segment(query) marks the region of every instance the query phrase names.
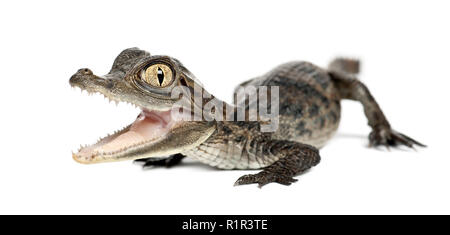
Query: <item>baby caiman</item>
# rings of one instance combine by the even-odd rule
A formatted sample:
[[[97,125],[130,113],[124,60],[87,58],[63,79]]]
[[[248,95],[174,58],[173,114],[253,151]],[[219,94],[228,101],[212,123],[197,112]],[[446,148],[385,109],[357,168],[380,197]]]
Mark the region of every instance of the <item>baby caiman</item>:
[[[137,48],[130,48],[123,51],[117,56],[109,73],[103,76],[97,76],[90,69],[84,68],[77,71],[70,79],[70,85],[92,93],[100,93],[110,100],[117,102],[127,102],[143,110],[133,123],[123,129],[101,139],[97,143],[83,147],[72,156],[78,162],[87,164],[92,163],[134,160],[143,163],[145,167],[158,165],[171,166],[180,163],[185,156],[220,169],[263,169],[259,173],[241,176],[234,185],[240,185],[257,183],[260,187],[272,182],[288,185],[296,181],[293,177],[320,163],[319,149],[333,136],[339,125],[341,108],[340,101],[344,99],[359,101],[363,106],[365,115],[372,130],[368,137],[371,146],[383,145],[388,147],[402,145],[410,147],[424,145],[413,139],[392,129],[387,119],[366,86],[356,76],[360,68],[358,60],[339,58],[332,61],[326,70],[308,62],[291,62],[280,65],[264,75],[244,82],[238,87],[243,88],[254,87],[257,92],[269,90],[264,88],[278,87],[277,93],[268,95],[277,98],[275,105],[277,109],[277,127],[272,131],[262,131],[262,126],[267,124],[267,120],[257,115],[256,119],[250,119],[249,114],[256,105],[251,105],[251,95],[236,98],[233,104],[223,103],[225,108],[214,110],[214,114],[224,115],[222,120],[212,117],[210,113],[201,113],[200,117],[193,111],[202,110],[210,101],[218,99],[205,90],[201,84],[187,68],[177,59],[167,56],[153,55]],[[174,116],[172,111],[174,106],[181,103],[181,107],[191,111],[182,113],[195,118],[191,120]],[[180,87],[191,95],[173,95],[174,87]],[[247,115],[242,119],[236,119],[238,107]]]

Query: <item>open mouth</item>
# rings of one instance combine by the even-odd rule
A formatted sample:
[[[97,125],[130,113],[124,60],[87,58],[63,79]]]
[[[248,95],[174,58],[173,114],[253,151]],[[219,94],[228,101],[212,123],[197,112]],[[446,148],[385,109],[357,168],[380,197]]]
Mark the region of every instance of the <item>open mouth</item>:
[[[165,111],[159,111],[143,109],[134,122],[120,131],[101,139],[97,143],[87,146],[81,147],[77,153],[73,153],[74,160],[81,163],[89,163],[109,161],[117,160],[118,156],[122,154],[142,146],[150,144],[164,138],[168,133],[180,123],[180,121],[174,119],[171,114],[171,110]]]
[[[101,139],[92,145],[82,146],[77,152],[72,154],[73,159],[77,162],[87,164],[105,162],[110,162],[139,159],[153,157],[159,157],[179,153],[199,145],[212,135],[215,130],[214,122],[194,121],[191,117],[196,114],[190,110],[191,106],[191,99],[173,99],[169,96],[165,96],[161,98],[161,94],[150,95],[149,92],[140,91],[144,88],[137,88],[127,80],[117,76],[123,76],[123,74],[115,75],[108,74],[104,76],[95,76],[90,69],[81,69],[69,79],[70,85],[90,94],[97,94],[102,95],[108,100],[117,103],[125,103],[130,104],[140,109],[140,113],[134,122],[121,130],[116,132]]]

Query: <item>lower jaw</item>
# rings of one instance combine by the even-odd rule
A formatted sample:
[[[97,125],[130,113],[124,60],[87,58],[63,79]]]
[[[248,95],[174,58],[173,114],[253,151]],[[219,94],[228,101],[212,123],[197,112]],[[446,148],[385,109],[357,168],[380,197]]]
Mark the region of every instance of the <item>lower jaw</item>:
[[[116,161],[115,156],[127,151],[132,148],[135,148],[145,144],[150,143],[164,137],[177,122],[171,118],[171,111],[165,111],[163,112],[159,111],[143,110],[137,118],[132,124],[120,131],[112,135],[105,137],[95,144],[81,148],[77,153],[73,154],[74,161],[87,164],[88,163],[114,161]]]

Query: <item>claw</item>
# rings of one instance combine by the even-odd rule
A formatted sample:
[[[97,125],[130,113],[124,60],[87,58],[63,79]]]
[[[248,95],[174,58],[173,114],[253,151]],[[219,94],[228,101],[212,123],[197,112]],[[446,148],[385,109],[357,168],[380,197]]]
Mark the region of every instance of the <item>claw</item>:
[[[369,136],[370,143],[369,145],[370,147],[375,146],[382,145],[386,146],[387,149],[390,150],[389,146],[396,146],[400,144],[414,149],[414,145],[417,145],[421,147],[426,147],[426,145],[422,144],[419,142],[401,133],[399,133],[391,129],[382,129],[380,130],[374,130]]]
[[[403,134],[399,133],[398,134],[400,135],[404,138],[411,142],[412,142],[417,145],[421,147],[427,147],[427,146],[407,136]]]

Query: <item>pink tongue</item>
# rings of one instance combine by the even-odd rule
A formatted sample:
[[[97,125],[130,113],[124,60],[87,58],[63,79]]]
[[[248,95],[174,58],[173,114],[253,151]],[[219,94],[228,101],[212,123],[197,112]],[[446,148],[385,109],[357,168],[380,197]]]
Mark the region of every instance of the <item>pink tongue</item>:
[[[98,151],[109,152],[115,151],[128,146],[150,140],[156,137],[160,136],[166,132],[165,128],[167,124],[163,117],[156,115],[152,113],[146,113],[145,115],[141,114],[131,126],[130,130],[120,135],[110,142],[104,145],[97,148]]]

